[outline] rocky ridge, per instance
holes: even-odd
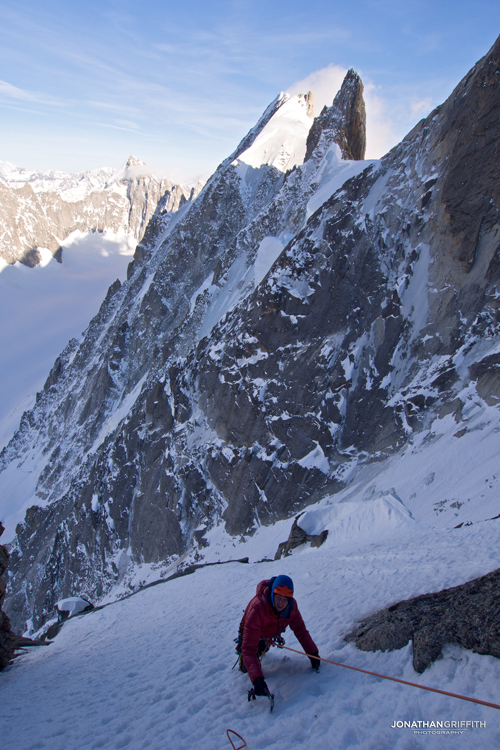
[[[498,102],[499,42],[448,98],[380,162],[345,161],[336,136],[353,132],[348,123],[330,128],[312,124],[308,97],[278,97],[233,155],[223,162],[196,199],[168,226],[160,215],[154,216],[136,253],[126,284],[113,286],[82,342],[72,342],[56,363],[34,410],[24,416],[18,433],[0,456],[3,473],[31,466],[32,503],[12,545],[9,614],[21,626],[31,618],[35,630],[47,619],[56,600],[84,589],[97,600],[135,564],[176,560],[201,546],[205,532],[222,521],[229,535],[251,533],[254,526],[297,515],[306,505],[345,486],[360,466],[380,461],[401,449],[416,432],[430,431],[432,421],[453,413],[458,432],[466,428],[469,399],[499,403],[498,343],[499,225],[494,144],[498,132],[494,114]],[[293,119],[302,135],[288,147],[284,137],[274,141],[273,159],[256,166],[256,154],[272,128],[286,128]],[[360,116],[359,89],[350,73],[338,97],[346,112]],[[314,126],[321,135],[304,160]],[[476,233],[470,231],[463,214],[474,212]],[[462,183],[474,184],[474,195],[463,192]]]

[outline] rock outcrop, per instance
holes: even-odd
[[[89,612],[95,609],[94,605],[92,603],[81,597],[69,597],[57,603],[55,609],[56,609],[59,621],[63,621],[71,617],[81,614]]]
[[[412,641],[414,670],[421,673],[438,658],[444,644],[455,643],[480,654],[487,654],[500,658],[500,568],[484,576],[461,585],[438,592],[419,596],[393,605],[365,619],[345,640],[353,643],[361,650],[368,651],[400,649]]]
[[[0,545],[0,670],[9,664],[13,656],[14,650],[14,635],[11,631],[10,626],[10,621],[8,617],[3,611],[3,606],[5,598],[6,584],[2,577],[8,566],[9,556],[7,549],[2,545]],[[0,522],[0,537],[5,530]]]

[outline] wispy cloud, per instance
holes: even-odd
[[[23,89],[13,85],[0,79],[0,97],[12,100],[29,102],[33,102],[60,106],[61,102],[55,98],[44,94]]]
[[[411,117],[420,117],[425,116],[431,111],[432,107],[432,97],[426,97],[417,101],[411,102]]]
[[[287,88],[288,93],[293,94],[306,93],[310,91],[315,95],[314,106],[315,115],[319,114],[324,106],[331,106],[336,94],[340,88],[344,79],[347,69],[337,65],[330,65],[325,68],[315,71],[306,77],[296,82]]]
[[[138,124],[124,120],[117,120],[113,123],[109,122],[103,123],[101,124],[103,127],[137,133],[140,132],[141,128]]]

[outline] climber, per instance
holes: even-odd
[[[256,594],[248,604],[240,624],[236,650],[239,655],[240,670],[249,674],[253,687],[248,696],[271,696],[260,665],[261,659],[273,643],[280,644],[281,635],[289,624],[305,652],[310,658],[312,668],[318,673],[320,664],[318,649],[307,630],[293,595],[294,589],[292,579],[284,574],[267,580],[262,581],[257,585]]]

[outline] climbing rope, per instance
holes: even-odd
[[[436,693],[500,710],[500,705],[461,695],[407,681],[355,667],[345,664],[332,661],[316,655],[311,655],[301,651],[288,647],[282,643],[273,642],[269,645],[274,645],[281,649],[285,649],[295,653],[319,660],[330,664],[384,679]],[[234,750],[242,750],[246,745],[246,741],[237,733],[232,730],[228,729],[227,734],[229,740]],[[230,732],[242,740],[243,744],[236,747],[229,733]]]
[[[379,674],[377,673],[350,666],[346,664],[338,663],[315,655],[312,657],[304,652],[282,645],[274,644],[280,647],[311,658],[319,658],[320,660],[336,666],[342,667],[374,676],[380,678],[389,680],[403,684],[455,698],[498,709],[500,709],[500,705],[468,697],[410,682],[396,678]]]

